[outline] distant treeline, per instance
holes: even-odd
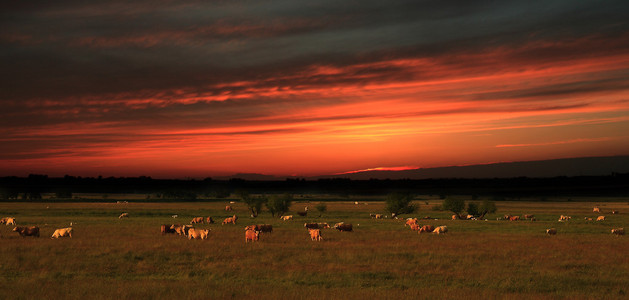
[[[300,194],[325,194],[338,195],[340,199],[355,195],[382,195],[400,191],[424,195],[438,195],[444,197],[451,195],[469,195],[475,197],[492,197],[496,200],[507,199],[516,201],[520,198],[570,196],[629,196],[629,173],[614,173],[607,176],[589,176],[538,178],[517,177],[513,178],[469,179],[430,179],[412,180],[408,179],[392,180],[352,180],[344,178],[333,178],[313,180],[307,180],[300,178],[290,178],[278,181],[255,181],[239,179],[215,180],[209,178],[198,180],[153,179],[145,176],[137,177],[82,177],[68,176],[57,178],[33,174],[26,177],[0,177],[0,199],[4,201],[40,201],[44,193],[53,193],[58,199],[71,199],[74,193],[133,194],[148,194],[155,195],[148,201],[184,200],[188,201],[226,198],[238,191],[246,191],[252,194],[277,194],[281,193]]]

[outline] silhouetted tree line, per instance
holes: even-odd
[[[240,179],[216,180],[209,178],[200,180],[154,179],[145,176],[137,177],[84,177],[66,176],[58,178],[52,178],[45,175],[32,174],[27,177],[0,177],[0,199],[7,201],[39,201],[44,193],[54,193],[55,197],[61,199],[71,199],[75,193],[135,193],[156,194],[155,198],[146,199],[152,201],[184,200],[189,201],[226,198],[237,191],[246,191],[251,194],[327,194],[338,195],[340,199],[352,195],[385,195],[397,192],[446,196],[451,195],[471,195],[476,199],[480,196],[491,197],[495,200],[517,200],[521,197],[538,197],[571,196],[629,196],[629,173],[614,173],[607,176],[590,176],[539,178],[518,177],[514,178],[470,179],[431,179],[413,180],[409,179],[395,180],[351,180],[347,178],[329,178],[314,180],[306,180],[302,178],[271,181],[253,181]]]

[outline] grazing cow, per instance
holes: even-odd
[[[257,226],[259,231],[265,233],[272,233],[273,229],[272,225],[268,224],[258,224]]]
[[[175,225],[161,225],[161,226],[160,230],[162,235],[167,234],[172,234],[176,233],[176,232],[173,226]]]
[[[571,217],[569,216],[561,215],[558,221],[567,221],[571,219]]]
[[[202,217],[196,217],[192,219],[190,223],[191,224],[199,223],[203,223],[204,222],[204,218]]]
[[[405,226],[409,226],[414,225],[412,224],[418,225],[418,219],[416,218],[407,218],[406,221]]]
[[[593,210],[593,212],[596,212],[600,213],[601,212],[599,207],[594,207]]]
[[[410,229],[413,231],[417,231],[421,228],[419,224],[415,223],[410,225]]]
[[[439,226],[437,227],[431,232],[437,234],[442,234],[442,233],[444,234],[448,232],[448,230],[447,226]]]
[[[330,228],[329,224],[327,223],[317,223],[319,228],[322,229],[326,228]]]
[[[252,242],[260,240],[259,239],[259,231],[250,230],[246,230],[245,233],[245,241],[247,242],[252,241]]]
[[[605,220],[605,216],[598,216],[596,221],[604,221]]]
[[[12,217],[6,217],[8,218],[4,218],[4,223],[7,225],[15,225],[13,226],[17,225],[16,223],[16,219]]]
[[[322,237],[320,231],[320,229],[309,229],[309,233],[311,238],[311,240],[315,241],[321,241]]]
[[[459,217],[457,214],[453,214],[452,216],[452,220],[456,220],[460,218]]]
[[[546,232],[549,235],[556,235],[557,231],[555,228],[549,228],[551,229],[547,229]]]
[[[340,231],[344,231],[351,232],[353,231],[352,224],[346,224],[342,222],[334,225],[334,228]]]
[[[228,205],[225,207],[225,211],[232,211],[232,207],[229,205]]]
[[[293,217],[292,215],[288,215],[286,216],[282,216],[281,219],[285,221],[290,220],[294,219],[293,218]]]
[[[177,234],[187,236],[188,234],[189,229],[194,227],[191,225],[181,225],[177,224],[175,225],[171,225],[171,228],[173,231],[174,229]]]
[[[588,217],[583,218],[587,221],[592,221],[593,219],[589,217]]]
[[[612,210],[611,213],[614,214],[619,214],[619,211],[617,210]]]
[[[624,235],[625,233],[624,228],[614,228],[616,229],[611,229],[611,233],[616,235],[617,236]]]
[[[518,221],[520,220],[520,216],[510,216],[509,219],[509,221]]]
[[[129,214],[127,213],[123,213],[119,216],[119,220],[120,219],[129,217]]]
[[[533,219],[534,217],[534,215],[530,214],[525,214],[524,217],[524,219]]]
[[[509,220],[511,217],[511,215],[504,215],[503,218],[503,220]]]
[[[304,223],[304,227],[308,228],[309,229],[319,229],[319,224],[317,223]]]
[[[23,237],[27,236],[31,236],[40,237],[39,227],[33,226],[31,227],[13,227],[15,228],[11,231],[17,232]]]
[[[224,222],[223,220],[222,225],[229,224],[230,224],[230,223],[235,225],[237,220],[237,216],[235,214],[234,216],[224,219]]]
[[[72,234],[73,230],[72,227],[67,227],[69,228],[56,229],[52,235],[51,238],[68,237],[72,238]]]
[[[204,230],[192,228],[191,227],[188,231],[188,239],[200,239],[202,240],[207,239],[209,232],[209,230],[208,229]]]
[[[211,216],[209,216],[208,218],[207,216],[206,223],[210,224],[214,224],[215,223]]]
[[[435,227],[431,225],[425,225],[420,228],[418,233],[420,234],[424,232],[428,232],[429,233],[434,231],[435,229]]]

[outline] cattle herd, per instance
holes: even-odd
[[[176,234],[187,237],[189,239],[199,239],[204,240],[208,238],[210,229],[203,229],[195,228],[193,224],[203,224],[201,223],[214,224],[213,217],[195,217],[190,221],[190,225],[172,224],[163,224],[160,229],[162,235],[171,234]],[[408,226],[412,231],[416,231],[420,234],[425,233],[444,234],[448,232],[448,226],[420,225],[418,218],[407,218],[403,226]],[[273,232],[273,226],[270,224],[258,224],[245,226],[245,243],[258,241],[260,234],[265,233],[269,234]],[[36,226],[18,226],[15,217],[5,217],[0,220],[0,224],[15,225],[13,232],[16,232],[23,237],[29,236],[40,237],[40,229]],[[321,230],[331,228],[328,223],[305,223],[304,226],[307,230],[312,241],[319,241],[323,240],[322,234]],[[50,238],[68,237],[72,238],[73,229],[72,226],[55,230]],[[505,215],[497,220],[517,221],[524,220],[536,221],[535,215],[525,214],[522,219],[520,216]],[[339,230],[341,232],[353,232],[353,224],[341,222],[335,224],[332,228]],[[235,225],[238,219],[236,215],[223,219],[222,225],[230,224]],[[612,228],[611,233],[617,236],[625,234],[624,228]],[[452,219],[477,220],[471,215],[466,216],[452,215]],[[546,235],[557,235],[557,228],[550,228],[546,230]],[[560,215],[558,222],[566,222],[572,219],[566,215]],[[382,219],[387,217],[382,214],[370,214],[371,218],[376,219]],[[280,216],[281,220],[288,221],[293,219],[292,215]],[[119,215],[119,219],[128,218],[129,214],[125,212]],[[606,221],[605,215],[596,217],[596,221]],[[592,212],[601,213],[600,208],[594,207]],[[225,206],[225,211],[232,211],[232,206]],[[612,210],[611,214],[618,214],[618,210]],[[592,221],[593,218],[584,217],[586,221]],[[423,219],[437,220],[429,217]],[[300,213],[301,217],[307,214]],[[177,219],[177,214],[172,216]]]

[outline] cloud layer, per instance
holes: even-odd
[[[294,175],[333,174],[380,167],[437,166],[583,156],[629,154],[629,24],[624,13],[629,7],[626,2],[570,1],[473,1],[411,1],[392,4],[381,1],[311,2],[292,1],[162,2],[82,1],[59,3],[31,2],[0,4],[0,57],[3,71],[0,86],[0,161],[3,175],[22,175],[34,172],[52,174],[174,177],[223,175],[237,172]]]

